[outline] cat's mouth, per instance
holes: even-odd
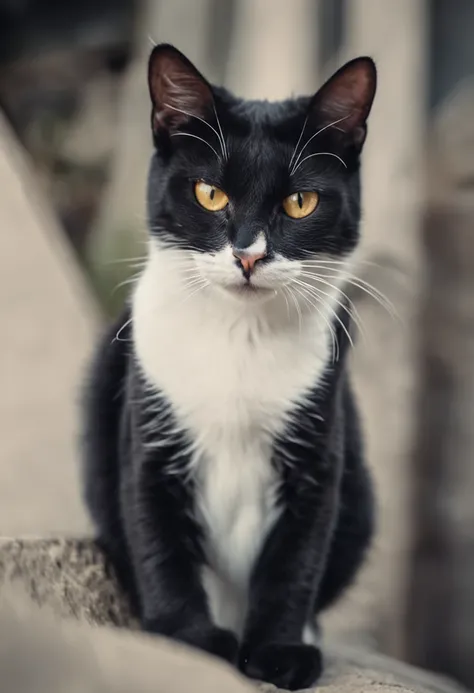
[[[270,292],[274,290],[264,287],[257,286],[251,283],[245,283],[238,285],[236,285],[233,289],[244,293],[251,292]]]
[[[267,287],[259,286],[251,282],[243,282],[238,284],[228,284],[223,287],[226,292],[237,298],[251,300],[265,300],[270,298],[278,292],[275,289]]]

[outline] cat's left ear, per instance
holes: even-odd
[[[213,94],[210,85],[194,66],[179,50],[168,44],[161,44],[154,48],[149,59],[148,80],[150,94],[153,106],[152,117],[152,127],[154,132],[165,131],[171,132],[176,130],[194,116],[204,119],[212,112],[213,104]]]
[[[360,150],[365,140],[367,129],[366,122],[371,109],[375,94],[377,77],[375,64],[370,57],[360,57],[349,62],[337,71],[321,88],[312,99],[309,112],[314,115],[321,127],[334,128],[334,133],[340,133],[344,143],[353,145]]]

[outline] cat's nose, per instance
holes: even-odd
[[[256,252],[252,252],[251,249],[245,249],[233,248],[233,254],[241,268],[244,276],[248,279],[253,272],[256,264],[258,261],[264,259],[266,256],[266,252],[262,251]]]

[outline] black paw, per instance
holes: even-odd
[[[290,690],[296,690],[312,686],[320,676],[322,669],[322,659],[320,650],[311,645],[299,643],[268,643],[251,649],[248,655],[244,655],[240,663],[241,670],[250,678],[272,684],[279,688]]]
[[[183,641],[231,663],[236,665],[238,658],[239,644],[236,636],[230,631],[216,627],[212,627],[196,634],[198,637]]]
[[[167,627],[162,623],[154,621],[143,623],[144,630],[157,635],[162,635],[204,651],[236,665],[238,658],[239,644],[236,636],[230,631],[210,625],[197,624],[192,627],[180,628],[176,629]]]

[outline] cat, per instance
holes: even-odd
[[[235,664],[249,677],[290,689],[306,688],[317,680],[323,668],[316,617],[352,583],[373,536],[374,506],[371,482],[365,463],[358,414],[347,371],[347,352],[352,340],[351,306],[345,291],[358,246],[360,213],[360,159],[376,85],[376,68],[370,57],[353,59],[332,76],[314,96],[273,103],[242,100],[208,82],[182,53],[168,43],[154,47],[149,63],[153,149],[148,186],[149,241],[146,262],[123,314],[102,340],[91,368],[84,401],[84,496],[96,527],[97,535],[128,593],[145,631],[175,638]]]

